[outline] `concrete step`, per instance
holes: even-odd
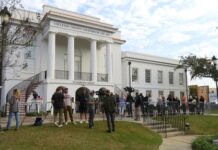
[[[176,131],[174,132],[170,132],[165,135],[165,133],[160,133],[160,134],[163,138],[168,137],[172,137],[177,136],[184,135],[184,132],[182,131]]]
[[[166,132],[169,133],[170,132],[179,131],[179,129],[177,128],[173,128],[172,127],[168,128],[164,129],[165,128],[159,129],[151,129],[155,132],[160,133]]]
[[[147,127],[152,129],[165,128],[169,128],[173,126],[170,124],[165,124],[167,125],[161,124],[157,124],[153,125],[144,125]]]

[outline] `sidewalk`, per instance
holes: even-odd
[[[198,135],[184,135],[182,136],[177,136],[173,137],[163,138],[163,143],[160,145],[159,150],[176,150],[174,149],[179,150],[192,150],[191,145],[192,141],[198,137]]]

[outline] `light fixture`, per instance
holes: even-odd
[[[8,9],[5,5],[4,10],[3,8],[0,12],[1,20],[2,25],[4,25],[8,24],[9,20],[10,20],[11,14],[8,10]]]

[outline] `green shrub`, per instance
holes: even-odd
[[[192,149],[195,150],[218,150],[218,145],[213,144],[213,140],[216,139],[218,139],[218,135],[214,136],[202,136],[198,138],[195,140],[194,141],[192,144]]]

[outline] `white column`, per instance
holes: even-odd
[[[111,53],[111,43],[107,43],[106,46],[106,68],[107,70],[106,71],[108,75],[108,82],[112,82],[112,68]]]
[[[47,55],[48,59],[46,60],[48,60],[47,65],[47,79],[54,79],[55,77],[55,33],[51,32],[49,32],[48,39],[48,57]]]
[[[91,56],[90,60],[91,70],[90,68],[92,75],[92,81],[95,82],[97,81],[97,58],[96,54],[97,56],[96,47],[96,40],[92,39],[91,42]]]
[[[69,80],[74,80],[74,37],[73,36],[69,36],[68,39],[68,66],[69,76]]]

